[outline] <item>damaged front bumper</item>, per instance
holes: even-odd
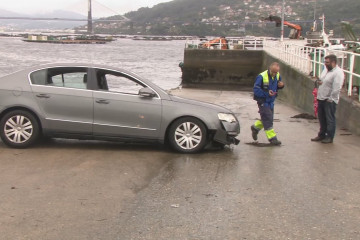
[[[214,136],[213,140],[219,143],[226,145],[232,145],[230,144],[238,145],[240,142],[240,140],[236,138],[239,135],[240,131],[240,125],[238,121],[229,123],[230,122],[222,121],[221,122],[221,129],[217,129]]]

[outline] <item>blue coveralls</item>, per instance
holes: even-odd
[[[277,92],[279,88],[278,87],[278,81],[282,81],[280,74],[276,75],[273,79],[271,76],[269,70],[267,70],[257,76],[253,89],[254,93],[254,98],[258,104],[261,121],[257,120],[254,124],[255,129],[259,131],[264,128],[267,137],[269,141],[276,138],[276,134],[273,128],[274,110],[274,102],[277,96],[277,93],[274,97],[269,95],[269,91]],[[268,86],[264,85],[264,76],[266,79],[266,73],[268,78]]]

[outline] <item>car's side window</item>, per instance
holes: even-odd
[[[85,72],[74,72],[72,73],[64,73],[52,76],[51,78],[51,82],[50,84],[54,86],[64,87],[71,88],[86,89],[87,79],[87,73]]]
[[[32,84],[37,85],[46,85],[47,79],[47,75],[48,77],[47,72],[48,72],[47,69],[42,69],[44,70],[41,70],[31,73],[30,77]]]
[[[71,88],[82,89],[87,89],[87,68],[75,67],[60,67],[58,68],[52,68],[40,70],[35,72],[31,73],[30,77],[32,84],[36,85],[40,85]]]
[[[98,74],[97,74],[99,89],[112,92],[123,93],[127,94],[138,95],[140,89],[144,87],[144,85],[129,77],[120,73],[113,72],[107,71],[98,71]]]

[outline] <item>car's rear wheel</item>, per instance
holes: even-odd
[[[37,139],[40,132],[39,125],[35,117],[30,113],[26,111],[20,110],[16,110],[8,113],[1,119],[0,124],[0,135],[3,142],[7,145],[11,147],[18,148],[25,148],[29,146],[34,143]]]
[[[207,139],[207,131],[205,125],[199,120],[195,118],[191,117],[186,117],[177,120],[172,124],[168,132],[169,141],[173,149],[179,152],[186,153],[193,153],[201,151],[205,147]]]

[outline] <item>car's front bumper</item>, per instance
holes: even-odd
[[[240,131],[240,126],[239,122],[235,122],[229,123],[230,122],[221,121],[221,129],[217,129],[215,134],[213,140],[222,144],[228,145],[232,144],[237,145],[241,142],[236,137],[239,135]]]

